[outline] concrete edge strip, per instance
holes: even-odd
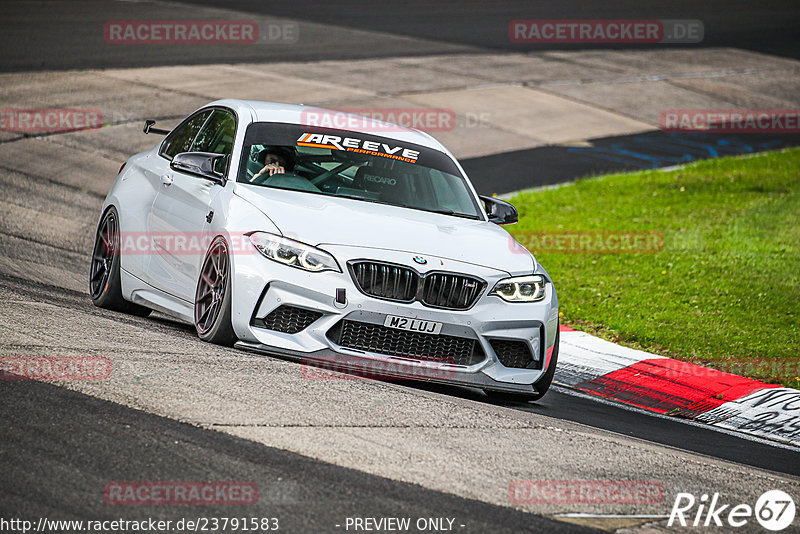
[[[626,404],[659,414],[693,420],[717,427],[794,445],[800,446],[800,390],[770,384],[705,367],[621,346],[562,325],[559,360],[554,383],[591,395]]]

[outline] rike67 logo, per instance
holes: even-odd
[[[771,531],[782,531],[792,524],[796,511],[795,504],[791,496],[780,490],[771,490],[762,494],[757,500],[754,507],[747,504],[740,504],[734,505],[721,503],[719,493],[714,493],[710,500],[708,494],[703,494],[698,500],[691,493],[678,493],[668,520],[667,526],[716,527],[736,528],[746,526],[753,518],[765,529]]]

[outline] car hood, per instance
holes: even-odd
[[[463,262],[504,271],[514,275],[532,273],[534,266],[533,256],[515,242],[508,232],[492,223],[398,207],[324,195],[254,186],[240,186],[235,193],[252,204],[266,215],[285,236],[315,246],[329,244],[407,252],[412,255],[429,256]]]

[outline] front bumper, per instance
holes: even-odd
[[[426,267],[410,263],[412,255],[400,252],[328,245],[320,247],[335,255],[344,272],[309,273],[295,268],[279,265],[257,254],[240,255],[232,258],[234,271],[232,323],[240,341],[236,347],[276,356],[287,357],[327,369],[349,371],[368,376],[434,381],[504,391],[530,393],[549,366],[558,324],[557,298],[552,284],[548,284],[546,298],[535,303],[509,303],[488,293],[499,280],[510,276],[506,272],[429,256]],[[486,280],[487,286],[472,308],[460,311],[429,308],[419,302],[401,303],[378,299],[359,292],[346,267],[346,261],[364,258],[407,265],[419,271],[432,270],[470,274]],[[441,335],[464,340],[472,340],[481,357],[460,363],[394,355],[339,345],[331,332],[345,320],[382,330],[386,314],[442,323]],[[263,319],[281,306],[289,306],[322,314],[308,326],[295,333],[281,332],[264,327]],[[529,368],[508,367],[502,364],[492,345],[498,340],[526,343],[533,361]],[[337,289],[346,291],[346,303],[336,303]]]

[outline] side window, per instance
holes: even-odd
[[[191,146],[191,151],[196,152],[206,152],[230,155],[232,151],[233,141],[235,133],[235,120],[233,115],[226,111],[218,110],[214,110],[212,115],[199,132]]]
[[[223,154],[227,156],[226,158],[217,160],[217,166],[214,170],[221,173],[225,171],[227,163],[232,151],[236,124],[235,119],[232,113],[221,110],[214,110],[211,116],[204,124],[191,146],[191,152],[205,152]]]
[[[193,141],[205,122],[207,118],[211,115],[212,111],[204,111],[192,117],[186,122],[181,125],[174,131],[169,136],[166,140],[161,153],[169,159],[171,159],[176,155],[183,152],[189,152]]]

